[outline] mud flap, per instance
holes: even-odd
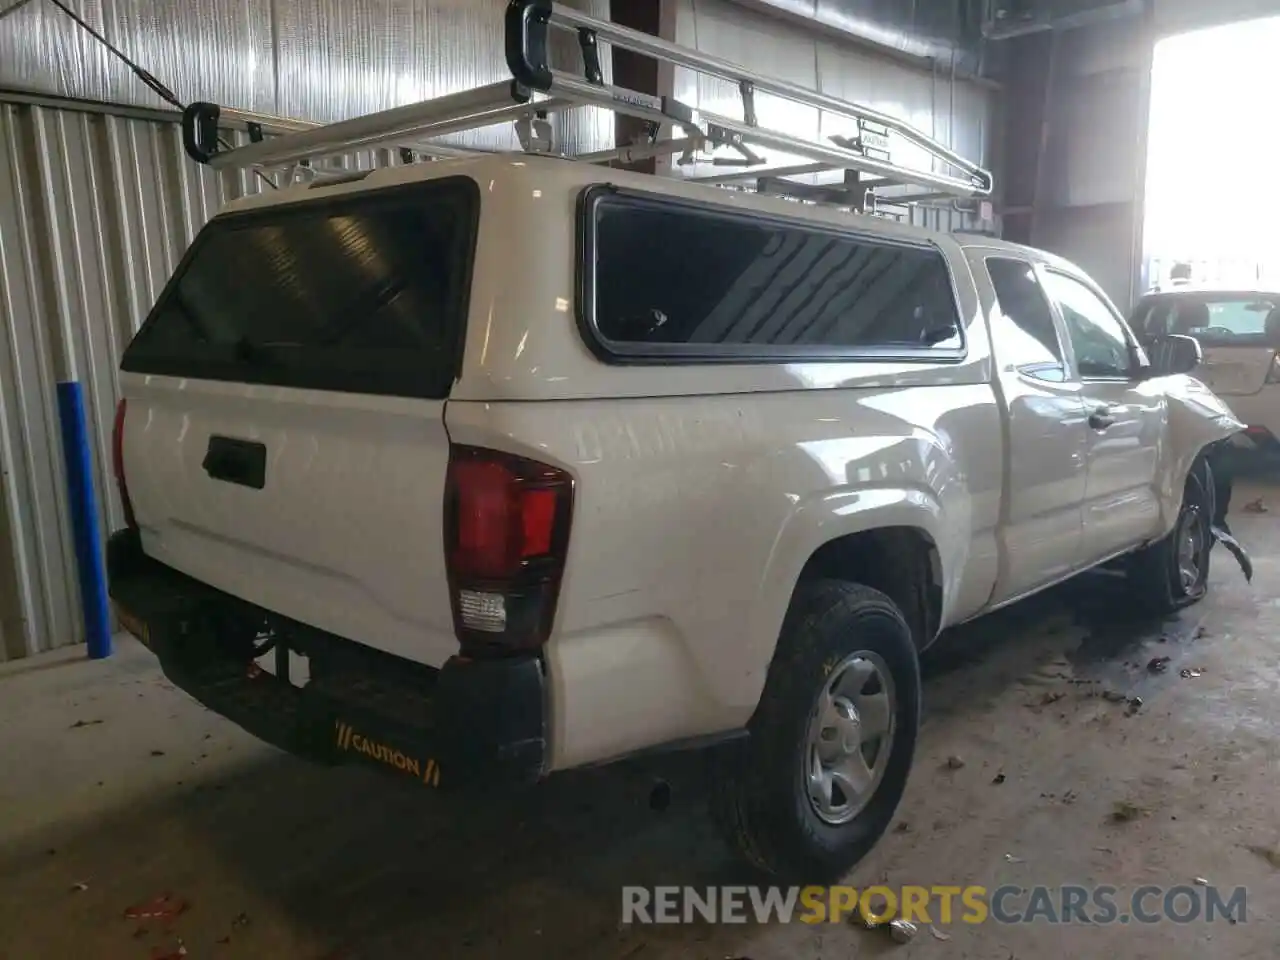
[[[1211,522],[1211,532],[1215,543],[1221,543],[1237,561],[1248,582],[1252,582],[1253,564],[1247,552],[1231,532],[1227,519],[1233,485],[1233,479],[1228,441],[1219,441],[1206,450],[1205,461],[1213,482],[1214,496],[1214,506]]]

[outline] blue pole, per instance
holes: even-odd
[[[89,657],[94,660],[111,656],[112,642],[102,536],[93,480],[92,459],[81,384],[76,381],[64,381],[56,385],[79,583]]]

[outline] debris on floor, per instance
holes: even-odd
[[[905,820],[901,820],[895,826],[893,832],[899,834],[904,834],[911,831],[911,826],[909,822]]]
[[[940,941],[948,941],[952,939],[950,934],[941,931],[931,924],[929,928],[931,935],[936,939]]]
[[[188,904],[184,899],[174,897],[170,894],[165,893],[157,896],[150,901],[128,907],[124,912],[124,918],[133,920],[148,919],[157,919],[166,920],[174,918],[186,911]]]
[[[73,884],[71,888],[72,892],[83,892],[88,890],[88,882],[81,881]]]
[[[1041,707],[1051,705],[1064,698],[1067,694],[1063,691],[1045,691],[1036,702],[1027,705],[1033,707]]]
[[[1142,818],[1148,815],[1149,811],[1142,807],[1129,801],[1116,801],[1109,818],[1114,823],[1128,823]]]
[[[72,724],[71,724],[69,729],[77,729],[90,726],[97,725],[104,723],[103,719],[96,719],[92,720],[78,720]]]
[[[1193,879],[1196,886],[1208,887],[1209,883],[1207,879],[1201,877],[1197,877]]]
[[[1153,658],[1148,662],[1147,667],[1148,672],[1155,674],[1165,673],[1171,660],[1170,656],[1159,656]]]
[[[1262,498],[1258,498],[1245,504],[1242,509],[1244,513],[1257,514],[1263,514],[1269,512],[1267,507]]]
[[[1280,870],[1280,847],[1269,847],[1261,845],[1249,845],[1245,848],[1267,862],[1275,869]]]
[[[901,919],[894,919],[888,923],[889,931],[892,938],[896,943],[903,944],[910,942],[915,937],[918,932],[918,928],[914,923]]]
[[[1126,709],[1126,716],[1132,716],[1141,710],[1144,703],[1141,697],[1135,696],[1128,699],[1128,705]]]
[[[1183,668],[1180,672],[1180,676],[1185,679],[1198,678],[1202,676],[1204,671],[1202,669],[1194,668]]]
[[[965,762],[959,755],[952,755],[947,758],[945,766],[947,770],[959,770],[965,766]]]
[[[995,785],[1003,784],[1007,780],[1005,773],[999,772],[993,779],[991,782]]]
[[[149,754],[153,757],[157,757],[164,756],[165,752],[162,750],[154,749]]]

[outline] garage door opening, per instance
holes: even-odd
[[[1173,36],[1158,42],[1154,53],[1144,231],[1143,289],[1170,287],[1175,264],[1190,264],[1193,283],[1280,287],[1280,190],[1271,189],[1275,165],[1280,155],[1280,130],[1274,122],[1274,93],[1280,85],[1280,16]]]

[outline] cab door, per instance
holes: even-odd
[[[1067,337],[1073,370],[1085,407],[1087,431],[1087,479],[1083,507],[1082,566],[1091,566],[1151,538],[1160,528],[1160,505],[1155,485],[1166,416],[1165,397],[1159,381],[1141,381],[1134,376],[1134,338],[1121,317],[1102,293],[1079,276],[1049,266],[1041,269],[1042,280]]]
[[[992,304],[988,311],[996,369],[995,382],[1007,408],[1007,458],[999,538],[1001,547],[998,576],[991,603],[1004,603],[1065,577],[1079,568],[1083,533],[1082,505],[1086,495],[1088,431],[1081,385],[1072,378],[1067,351],[1032,262],[1004,251],[969,250],[970,263],[984,303]]]

